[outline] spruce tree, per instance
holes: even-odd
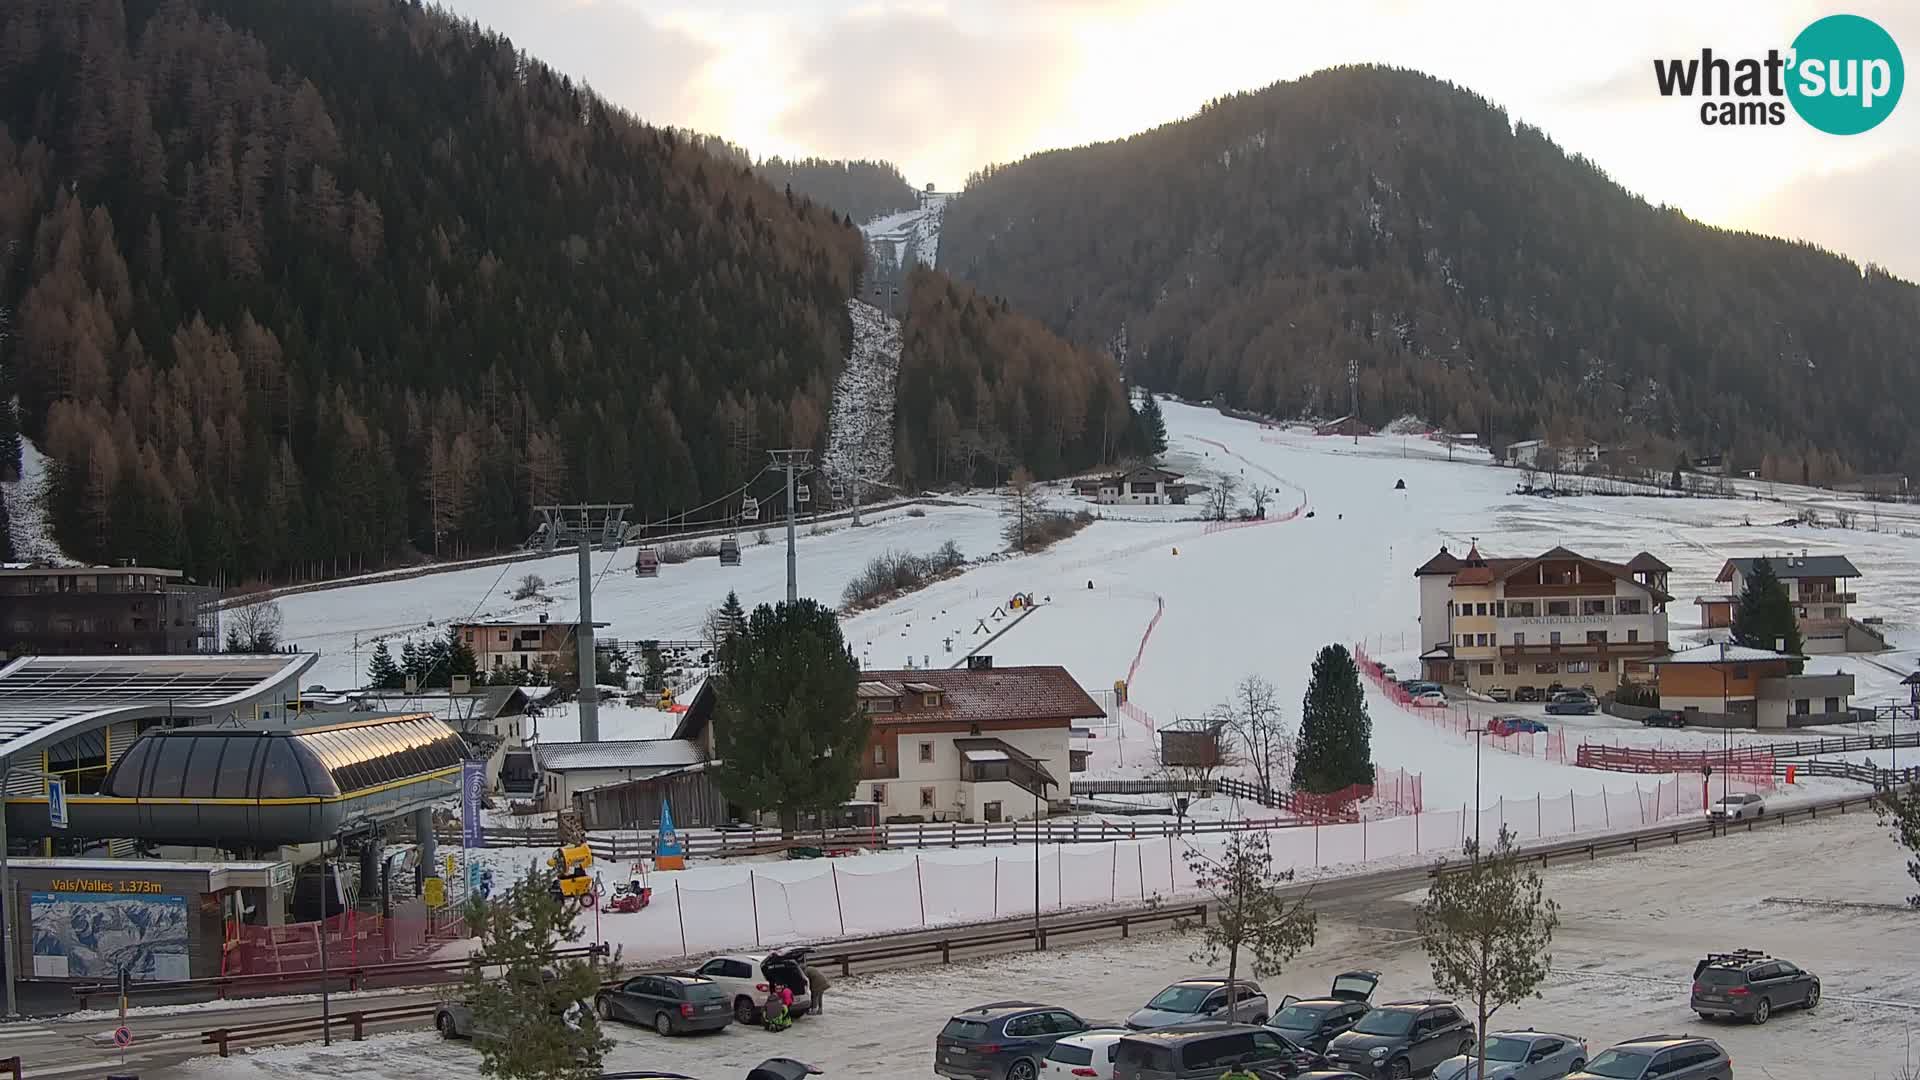
[[[1142,453],[1151,457],[1156,457],[1167,449],[1167,432],[1163,414],[1155,396],[1148,391],[1136,416],[1139,446]]]
[[[399,689],[403,684],[403,674],[393,658],[386,641],[377,642],[368,666],[366,678],[367,687],[375,689]]]
[[[1733,644],[1759,649],[1775,650],[1794,655],[1802,653],[1803,644],[1793,606],[1788,597],[1786,586],[1778,577],[1770,560],[1763,556],[1754,563],[1736,607],[1732,627]]]
[[[477,672],[477,659],[472,649],[466,644],[457,627],[450,626],[446,638],[445,650],[446,660],[445,676],[460,675],[471,676]]]
[[[502,1080],[591,1080],[601,1075],[601,1058],[612,1045],[586,1003],[593,1001],[604,972],[586,959],[560,957],[557,950],[574,946],[583,936],[579,903],[555,895],[553,872],[536,865],[495,901],[471,896],[464,911],[470,932],[480,940],[475,956],[484,955],[488,964],[473,963],[463,978],[462,995],[472,1008],[476,1028],[487,1034],[475,1039],[482,1075]],[[488,969],[496,967],[501,971],[496,979]]]
[[[720,610],[720,627],[722,631],[722,640],[730,638],[744,628],[747,621],[746,614],[736,592],[730,589]]]
[[[1342,644],[1324,646],[1316,657],[1304,699],[1293,782],[1296,789],[1316,793],[1332,793],[1357,784],[1372,784],[1371,725],[1357,668],[1351,655]]]
[[[400,670],[403,677],[402,683],[404,687],[404,678],[410,676],[416,680],[416,685],[423,685],[428,666],[432,659],[410,638],[403,645],[400,664]]]
[[[792,833],[802,811],[833,808],[852,796],[864,756],[869,723],[857,704],[858,666],[843,639],[835,613],[810,598],[756,608],[741,631],[722,644],[715,679],[716,784],[727,799],[741,806],[777,811],[783,832]]]

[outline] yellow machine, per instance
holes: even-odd
[[[669,687],[663,687],[660,693],[659,704],[659,709],[671,711],[675,703],[675,694],[673,689]]]
[[[591,894],[593,882],[587,871],[593,865],[594,859],[590,848],[584,843],[556,849],[554,856],[546,861],[555,872],[557,889],[560,895],[569,898],[582,898]]]

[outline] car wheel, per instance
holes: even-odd
[[[744,996],[740,996],[735,999],[733,1010],[735,1021],[743,1025],[751,1025],[758,1022],[758,1011],[750,999]]]
[[[1263,1026],[1268,1022],[1269,1017],[1266,1014],[1262,1013],[1257,1015],[1253,1020],[1253,1024]]]
[[[1751,1023],[1757,1026],[1765,1024],[1770,1016],[1770,1003],[1766,998],[1762,997],[1757,1004],[1751,1018]]]
[[[662,1011],[656,1014],[653,1025],[655,1031],[662,1036],[673,1036],[676,1032],[674,1019],[670,1013]]]
[[[1821,989],[1817,982],[1810,989],[1805,1004],[1805,1008],[1810,1010],[1817,1007],[1820,999]]]
[[[1571,1064],[1568,1070],[1568,1074],[1579,1073],[1584,1069],[1586,1063],[1584,1059],[1575,1059]]]
[[[612,1010],[609,1001],[605,998],[596,998],[594,1010],[598,1019],[604,1022],[609,1022],[613,1020]]]
[[[1474,1044],[1470,1039],[1461,1043],[1456,1055],[1464,1057],[1473,1055]]]
[[[454,1039],[458,1037],[457,1027],[450,1013],[442,1012],[436,1015],[435,1025],[440,1034],[447,1039]]]
[[[1393,1080],[1406,1080],[1411,1077],[1412,1073],[1410,1062],[1404,1058],[1397,1058],[1388,1065],[1387,1076]]]
[[[1037,1074],[1034,1064],[1029,1060],[1023,1058],[1015,1061],[1009,1065],[1006,1075],[1007,1080],[1035,1080]]]

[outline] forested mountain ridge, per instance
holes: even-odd
[[[506,545],[527,534],[529,504],[554,500],[633,501],[638,519],[692,506],[729,488],[748,472],[750,446],[821,446],[831,386],[848,347],[846,300],[861,280],[864,240],[842,216],[642,124],[480,28],[403,0],[32,0],[0,7],[0,310],[14,315],[0,342],[0,369],[20,396],[22,425],[60,466],[52,510],[61,543],[77,556],[183,566],[201,578],[335,572],[379,562],[409,544],[445,555]]]
[[[1215,101],[1194,117],[1115,142],[1045,153],[978,173],[947,207],[940,265],[1085,345],[1126,340],[1127,377],[1144,385],[1281,415],[1345,413],[1348,363],[1358,364],[1362,414],[1376,422],[1407,413],[1495,438],[1650,436],[1817,480],[1852,468],[1920,472],[1920,441],[1905,403],[1920,399],[1920,289],[1806,244],[1711,228],[1626,193],[1599,170],[1473,94],[1415,72],[1354,66]]]
[[[917,206],[917,194],[893,162],[864,159],[843,160],[814,157],[790,160],[777,156],[757,160],[749,150],[717,135],[679,129],[702,150],[739,166],[749,168],[777,190],[789,189],[862,224],[878,217]]]

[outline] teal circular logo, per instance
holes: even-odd
[[[1793,108],[1807,123],[1824,132],[1837,135],[1856,135],[1876,127],[1894,110],[1903,89],[1904,71],[1901,54],[1892,37],[1874,21],[1848,13],[1821,18],[1804,29],[1793,42],[1793,66],[1786,89]]]

